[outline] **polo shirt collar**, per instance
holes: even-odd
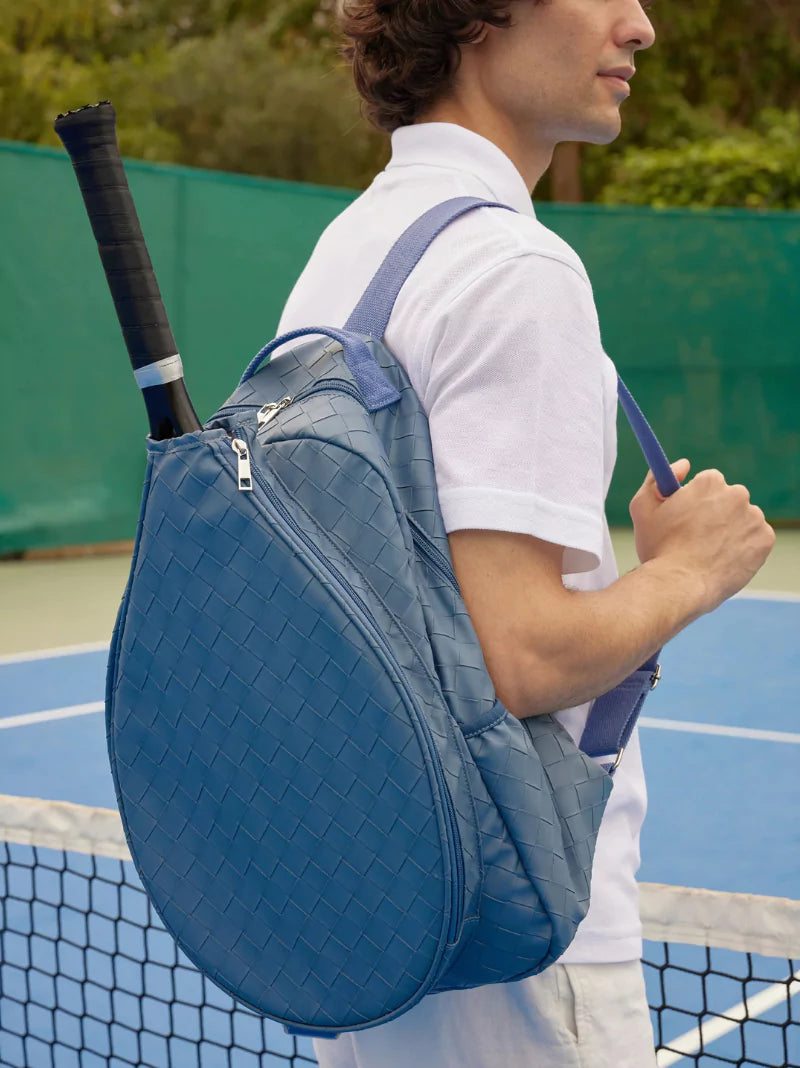
[[[479,178],[495,200],[508,205],[523,214],[536,217],[530,194],[520,173],[506,154],[490,140],[466,128],[453,123],[431,122],[400,127],[393,132],[391,138],[392,156],[385,170],[403,166],[420,165],[468,173]]]

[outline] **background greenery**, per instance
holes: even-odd
[[[0,137],[57,146],[51,123],[57,112],[109,97],[119,111],[121,151],[131,157],[362,189],[388,157],[387,139],[363,121],[347,68],[338,55],[332,0],[58,0],[5,0],[0,6]],[[637,56],[639,71],[631,100],[625,103],[624,133],[612,147],[582,149],[581,176],[584,198],[607,203],[800,208],[800,4],[795,0],[658,0],[650,13],[659,38],[654,48]],[[537,201],[552,195],[547,179],[537,190]]]

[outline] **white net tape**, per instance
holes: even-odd
[[[671,942],[727,949],[783,958],[800,958],[800,901],[787,899],[648,883],[640,885],[640,905],[645,939],[658,942]],[[116,810],[87,807],[66,802],[0,795],[0,841],[131,860],[120,817]]]

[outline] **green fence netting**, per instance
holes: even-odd
[[[771,520],[800,520],[800,213],[698,212],[542,204],[537,214],[581,253],[593,281],[606,347],[673,458],[689,455],[695,468],[719,466],[730,482],[744,482]],[[23,550],[133,538],[144,468],[145,413],[133,379],[79,192],[66,154],[53,150],[0,141],[0,353],[5,431],[11,447],[0,475],[0,555]],[[200,417],[205,420],[232,391],[251,355],[274,334],[283,303],[323,228],[355,197],[353,192],[132,162],[127,163],[130,182],[186,370],[187,382]],[[643,461],[624,420],[620,420],[619,460],[607,507],[611,523],[628,524],[628,501],[645,475]]]

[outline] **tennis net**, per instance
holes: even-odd
[[[110,810],[0,795],[0,1068],[135,1066],[198,1068],[285,1068],[314,1063],[313,1044],[242,1008],[201,975],[178,949],[152,910],[130,860],[118,814]],[[641,898],[646,941],[645,970],[660,1068],[676,1064],[752,1066],[756,1068],[800,1068],[800,976],[800,902],[643,883]]]

